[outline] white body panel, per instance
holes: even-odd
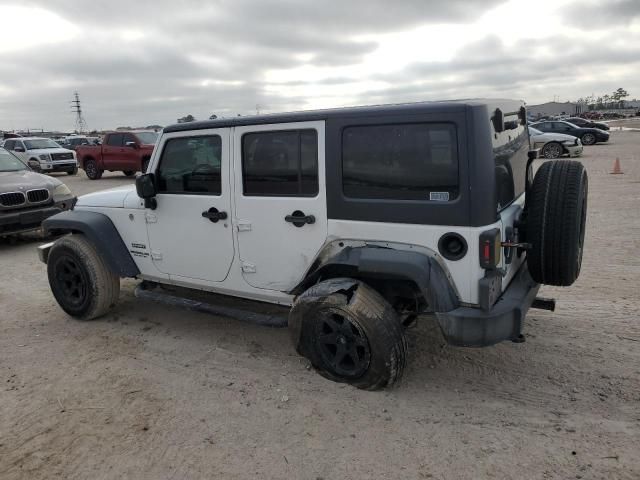
[[[248,284],[255,287],[273,290],[287,291],[293,288],[302,278],[325,242],[327,235],[327,225],[324,150],[324,122],[304,122],[273,125],[265,125],[238,127],[234,129],[235,222],[238,236],[239,256],[243,264],[243,276]],[[316,129],[318,141],[318,173],[319,191],[315,197],[292,196],[243,196],[241,136],[250,132],[300,129]],[[297,227],[285,221],[285,217],[298,210],[315,217],[315,223]]]
[[[162,151],[164,144],[171,139],[182,137],[216,135],[221,138],[221,195],[160,193],[156,196],[157,208],[146,212],[147,227],[151,257],[157,269],[164,274],[180,278],[219,282],[226,278],[234,256],[234,248],[230,220],[220,220],[215,223],[201,215],[212,207],[229,215],[231,210],[229,144],[230,129],[212,129],[200,130],[195,134],[191,132],[174,133],[163,136],[158,150]]]

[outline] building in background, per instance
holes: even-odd
[[[544,116],[566,115],[573,116],[587,110],[586,105],[570,102],[549,102],[539,105],[527,105],[527,111],[530,116],[537,118]]]

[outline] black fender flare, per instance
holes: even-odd
[[[322,279],[337,277],[347,277],[361,279],[366,283],[366,279],[393,280],[403,280],[411,282],[418,293],[426,303],[428,312],[447,312],[460,307],[460,299],[445,270],[435,256],[420,251],[383,247],[377,245],[351,246],[336,247],[336,242],[332,242],[320,253],[302,281],[288,293],[298,295]],[[338,245],[345,243],[340,241]]]
[[[110,218],[102,213],[77,210],[72,210],[59,213],[44,220],[42,224],[45,233],[59,234],[66,233],[83,233],[103,256],[110,269],[121,277],[129,277],[134,278],[140,274],[139,270],[120,235]]]

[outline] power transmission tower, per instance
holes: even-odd
[[[76,114],[75,129],[78,133],[82,133],[87,130],[87,126],[82,114],[82,110],[78,92],[76,91],[74,94],[74,100],[70,101],[71,105],[72,112]]]

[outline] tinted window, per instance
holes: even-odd
[[[156,175],[156,179],[158,192],[169,193],[204,193],[217,195],[221,194],[221,158],[222,153],[221,138],[216,135],[206,136],[176,138],[168,140],[165,144]]]
[[[107,145],[112,146],[121,146],[123,145],[122,140],[123,142],[123,134],[111,134],[113,135],[109,135],[107,141]]]
[[[6,140],[4,144],[4,148],[8,150],[13,150],[13,149],[15,145],[15,140]]]
[[[244,135],[242,139],[242,156],[243,194],[249,196],[315,196],[318,192],[318,170],[317,131],[309,129],[250,133]]]
[[[391,125],[362,126],[345,128],[342,137],[342,159],[343,191],[346,196],[355,198],[447,201],[458,197],[458,161],[456,131],[454,126],[449,124],[397,124]]]

